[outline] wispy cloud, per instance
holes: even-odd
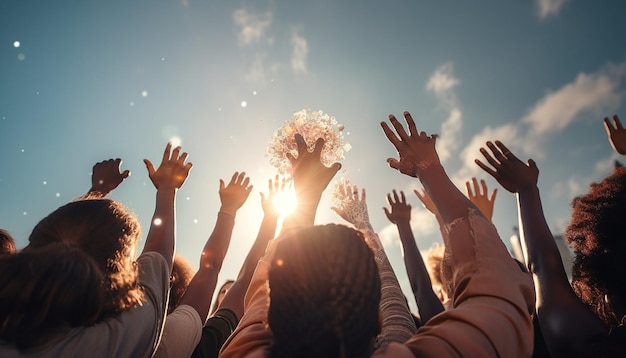
[[[291,38],[291,43],[293,47],[291,60],[291,64],[292,70],[296,73],[303,74],[307,74],[307,67],[306,62],[308,54],[308,46],[306,38],[300,36],[298,32],[294,31]]]
[[[239,46],[248,46],[263,40],[271,41],[271,39],[266,38],[266,33],[272,22],[272,13],[268,11],[260,13],[256,13],[246,8],[241,8],[234,11],[232,16],[235,23],[240,29],[238,36],[238,42]]]
[[[567,1],[568,0],[536,0],[536,4],[537,14],[540,19],[545,19],[551,16],[556,16]]]
[[[429,79],[426,85],[426,89],[435,94],[441,106],[447,110],[449,114],[447,119],[442,124],[440,137],[438,141],[438,153],[442,162],[446,161],[458,147],[463,121],[462,112],[458,104],[454,88],[460,84],[460,80],[453,75],[453,64],[450,62],[439,66]]]
[[[532,135],[546,135],[553,134],[562,130],[568,126],[582,114],[589,114],[593,116],[601,116],[605,113],[614,111],[618,108],[624,95],[618,90],[622,78],[626,72],[626,63],[616,66],[610,65],[595,73],[579,73],[574,81],[565,85],[556,91],[550,92],[532,108],[522,121],[530,125],[530,131]]]

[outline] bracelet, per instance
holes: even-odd
[[[221,210],[217,212],[219,213],[217,214],[221,213],[231,216],[234,220],[235,216],[235,215],[230,213],[226,211]]]

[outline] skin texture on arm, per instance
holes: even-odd
[[[407,204],[404,192],[400,191],[400,197],[397,192],[393,189],[393,196],[388,194],[387,199],[391,209],[384,207],[384,211],[389,221],[396,225],[398,230],[400,239],[402,244],[404,263],[411,286],[419,311],[421,320],[425,323],[432,317],[443,311],[444,307],[432,289],[432,283],[425,264],[417,246],[410,224],[411,214],[411,206]]]
[[[376,347],[381,347],[393,342],[402,343],[412,336],[417,329],[395,274],[378,236],[374,231],[370,222],[366,202],[366,191],[362,189],[361,198],[357,187],[343,186],[344,198],[339,207],[331,207],[334,211],[344,219],[352,224],[363,233],[370,247],[374,253],[378,266],[381,285],[380,313],[381,317],[381,332],[377,338]],[[353,195],[349,195],[351,189]]]
[[[219,194],[221,202],[221,206],[214,229],[204,247],[201,255],[199,268],[190,283],[180,302],[194,308],[200,316],[202,322],[206,321],[214,291],[217,284],[218,275],[220,271],[231,240],[237,210],[245,203],[252,189],[249,183],[250,179],[243,173],[235,172],[227,186],[220,178]]]
[[[264,215],[257,237],[246,257],[237,278],[225,295],[218,309],[226,308],[234,312],[240,320],[244,312],[244,302],[245,294],[247,290],[258,262],[264,254],[269,241],[273,239],[275,234],[279,213],[274,204],[274,200],[279,193],[285,190],[286,185],[285,180],[280,181],[277,174],[273,182],[270,178],[268,186],[269,192],[267,197],[261,192],[261,203]]]
[[[494,206],[495,202],[495,198],[497,193],[497,189],[494,189],[490,197],[488,194],[489,192],[486,183],[482,178],[480,181],[481,187],[479,188],[477,179],[473,176],[472,179],[473,191],[469,181],[466,182],[466,187],[469,199],[475,204],[487,219],[492,220]]]
[[[532,273],[537,293],[536,302],[537,315],[546,344],[552,355],[557,357],[577,356],[586,351],[584,346],[593,339],[608,333],[608,328],[580,301],[571,288],[556,244],[545,220],[537,183],[539,171],[535,163],[531,158],[526,164],[520,160],[501,142],[486,142],[491,154],[484,148],[480,149],[489,166],[477,159],[475,163],[496,179],[509,192],[516,194],[518,205],[520,224],[520,236],[528,269]]]
[[[156,252],[162,255],[165,259],[171,272],[175,247],[175,198],[177,190],[183,185],[188,176],[193,163],[185,163],[188,154],[184,152],[180,155],[181,147],[176,147],[172,152],[171,147],[171,143],[168,143],[164,152],[161,163],[155,171],[153,164],[148,159],[144,159],[150,179],[157,190],[155,211],[153,217],[143,250],[143,252]]]
[[[618,153],[622,155],[626,155],[626,129],[622,125],[617,115],[613,116],[613,124],[611,124],[608,117],[604,118],[604,126],[608,135],[608,139],[613,149]]]

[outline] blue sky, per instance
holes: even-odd
[[[261,222],[260,192],[275,172],[264,150],[274,131],[297,110],[308,108],[328,112],[345,126],[346,139],[351,146],[339,175],[367,190],[371,222],[382,237],[401,282],[410,296],[395,228],[389,224],[382,211],[386,193],[396,188],[410,192],[420,184],[387,168],[385,159],[395,155],[378,124],[390,114],[410,110],[420,130],[440,134],[439,152],[447,170],[461,188],[472,175],[487,179],[490,189],[497,185],[472,163],[484,141],[500,139],[522,158],[534,157],[540,169],[539,183],[550,228],[557,234],[567,225],[571,197],[584,193],[588,184],[608,174],[615,158],[601,123],[602,117],[624,113],[626,58],[623,20],[626,4],[617,0],[599,2],[568,0],[502,1],[225,1],[172,0],[144,1],[31,1],[3,0],[0,5],[0,148],[4,154],[0,160],[0,227],[10,230],[22,248],[33,225],[54,209],[88,190],[93,163],[118,156],[133,175],[111,195],[124,202],[137,213],[146,231],[154,206],[155,191],[146,174],[143,157],[157,162],[167,141],[177,137],[195,167],[178,197],[178,250],[196,266],[200,251],[212,229],[219,208],[218,179],[229,179],[234,171],[247,171],[256,188],[238,215],[232,243],[219,281],[235,276]],[[435,220],[426,213],[413,194],[407,195],[414,208],[412,224],[421,250],[440,240]],[[500,189],[496,201],[494,223],[506,243],[517,220],[514,196]],[[332,204],[327,194],[318,212],[318,223],[343,221],[329,209]]]

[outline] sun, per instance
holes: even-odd
[[[273,201],[274,209],[278,212],[280,216],[285,217],[292,213],[295,210],[297,202],[296,196],[293,187],[289,188],[276,193]]]

